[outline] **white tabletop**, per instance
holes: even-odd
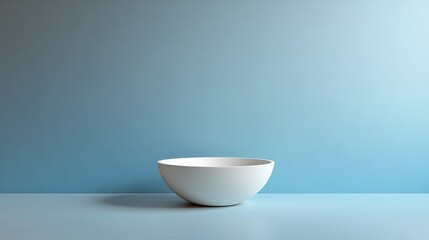
[[[260,194],[242,204],[230,207],[201,207],[189,204],[172,194],[0,194],[0,239],[9,240],[77,240],[96,239],[100,240],[121,239],[131,240],[136,239],[214,239],[218,240],[231,239],[264,239],[301,240],[312,239],[331,240],[360,239],[364,240],[429,239],[429,194]]]

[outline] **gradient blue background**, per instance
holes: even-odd
[[[0,192],[169,192],[158,173],[156,159],[190,156],[243,156],[276,159],[276,168],[264,192],[429,192],[429,1],[417,0],[406,1],[370,0],[363,1],[339,0],[250,1],[246,0],[162,1],[32,1],[0,0]]]

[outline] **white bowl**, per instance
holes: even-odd
[[[226,157],[198,157],[194,158],[179,158],[162,160],[158,161],[158,167],[163,178],[172,191],[182,198],[188,201],[199,205],[210,206],[226,206],[238,204],[253,196],[260,191],[270,178],[274,165],[274,161],[262,159]]]

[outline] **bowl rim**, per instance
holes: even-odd
[[[180,157],[176,158],[170,158],[159,160],[157,162],[158,166],[161,165],[174,167],[195,168],[247,168],[260,167],[270,165],[274,165],[275,161],[267,159],[262,158],[242,157]],[[201,166],[185,165],[170,163],[171,161],[178,160],[182,160],[184,159],[242,159],[255,161],[259,161],[262,163],[260,164],[246,165],[226,166],[228,165],[222,166]]]

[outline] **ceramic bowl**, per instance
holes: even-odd
[[[253,196],[262,189],[269,179],[274,167],[274,161],[262,159],[229,157],[196,157],[194,158],[181,158],[167,159],[158,161],[158,167],[163,178],[172,191],[182,198],[192,203],[207,206],[226,206],[238,204]]]

